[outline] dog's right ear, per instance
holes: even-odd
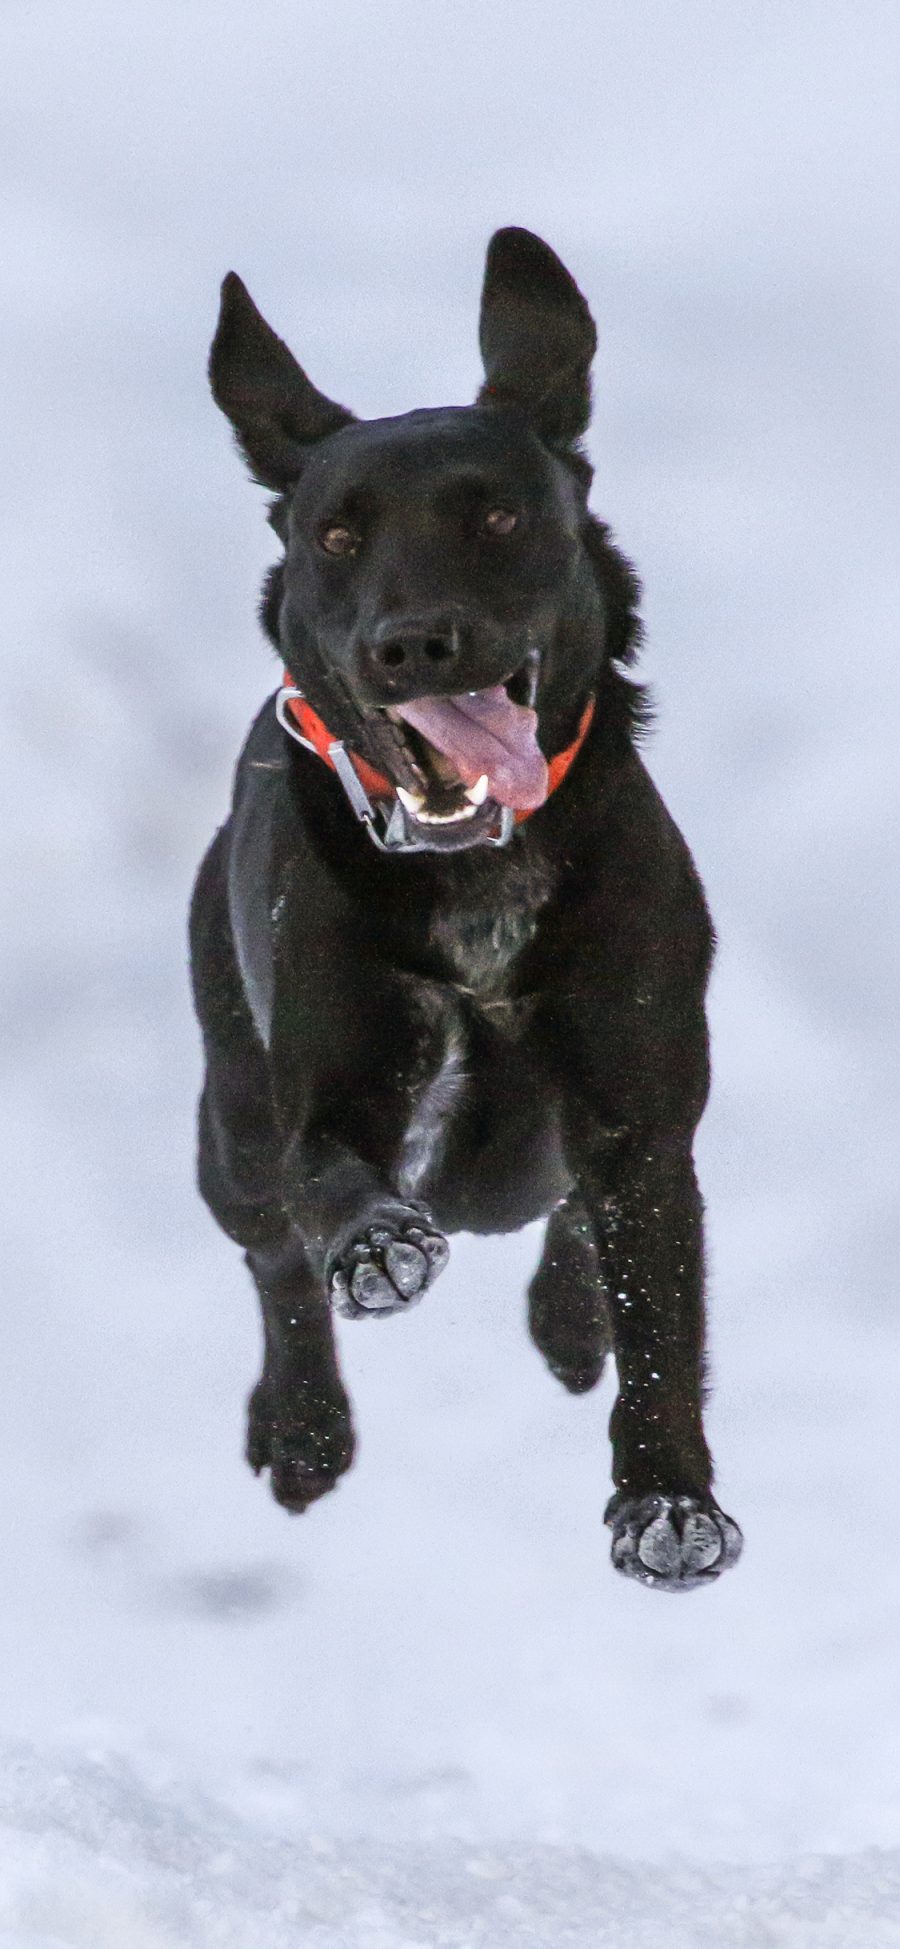
[[[209,377],[214,399],[231,423],[254,478],[264,486],[283,492],[299,477],[306,447],[351,422],[355,416],[320,393],[257,309],[238,274],[229,271],[222,285],[220,316],[210,354]]]

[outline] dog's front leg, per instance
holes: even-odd
[[[658,1589],[686,1589],[709,1581],[736,1560],[741,1548],[740,1530],[718,1507],[711,1493],[712,1463],[703,1428],[704,1330],[702,1208],[687,1137],[659,1127],[590,1132],[590,1116],[581,1115],[574,1144],[581,1189],[591,1215],[601,1275],[611,1314],[619,1390],[611,1421],[615,1493],[607,1509],[615,1568]]]
[[[417,1195],[410,1196],[400,1181],[405,1142],[431,1065],[440,1055],[440,1039],[410,999],[409,984],[368,960],[351,941],[327,956],[327,978],[293,992],[276,1013],[270,1068],[283,1138],[282,1195],[287,1214],[299,1231],[332,1305],[347,1317],[365,1317],[405,1310],[419,1299],[447,1262],[448,1247]]]

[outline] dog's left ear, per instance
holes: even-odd
[[[597,343],[596,329],[589,308],[573,278],[549,246],[531,232],[514,226],[497,231],[489,244],[482,297],[479,336],[486,378],[478,403],[516,404],[526,411],[541,435],[549,444],[571,444],[586,430],[591,412],[590,367]]]
[[[255,479],[263,485],[283,492],[299,478],[306,447],[351,422],[355,416],[320,393],[308,378],[287,347],[262,317],[238,274],[229,271],[222,285],[220,314],[209,360],[209,376],[214,399],[230,421]]]

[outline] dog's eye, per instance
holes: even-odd
[[[328,523],[320,529],[318,539],[323,550],[331,555],[340,556],[354,554],[358,545],[359,537],[354,530],[341,523]]]
[[[492,536],[505,537],[511,534],[518,524],[518,515],[512,510],[500,507],[490,509],[485,515],[483,522],[484,530]]]

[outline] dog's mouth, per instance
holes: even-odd
[[[418,827],[451,829],[475,820],[488,826],[500,808],[530,812],[546,800],[549,768],[537,741],[538,718],[533,703],[537,672],[530,662],[505,682],[484,689],[445,696],[424,696],[388,708],[382,715],[391,729],[386,750],[394,759],[396,791],[409,821]]]

